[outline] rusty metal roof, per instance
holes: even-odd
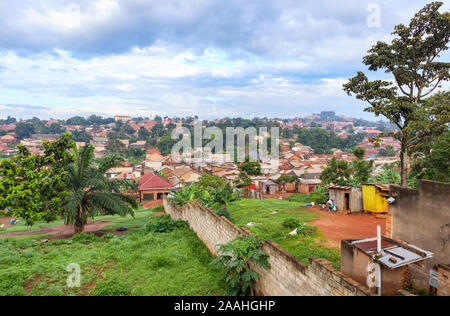
[[[351,186],[340,186],[336,185],[334,186],[328,186],[328,189],[332,189],[345,190],[349,190],[353,187]]]
[[[360,242],[355,244],[355,247],[363,251],[368,254],[370,254],[377,251],[377,240],[375,239],[376,240],[372,240],[362,241]],[[383,241],[382,239],[381,244],[382,249],[393,246],[394,245],[384,240]]]
[[[414,263],[426,260],[432,258],[434,254],[432,252],[426,251],[410,244],[401,246],[401,244],[396,241],[391,240],[392,242],[383,238],[381,241],[381,253],[377,257],[377,238],[370,238],[352,242],[353,246],[361,250],[365,253],[373,258],[374,262],[378,262],[388,268],[393,269]]]

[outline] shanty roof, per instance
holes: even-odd
[[[154,173],[149,173],[141,177],[141,178],[139,182],[139,190],[163,189],[172,189],[174,188],[172,184],[165,179],[159,176]]]
[[[432,258],[434,254],[433,253],[419,248],[413,245],[402,243],[382,236],[381,245],[381,251],[380,256],[377,256],[377,238],[372,238],[354,241],[351,245],[361,250],[369,256],[373,256],[373,260],[389,268],[393,269]]]
[[[274,182],[270,180],[263,180],[260,182],[267,186],[275,186],[278,185]]]
[[[362,185],[374,186],[379,189],[382,190],[389,190],[390,186],[390,184],[381,184],[371,183],[367,183],[369,184],[364,184]]]
[[[328,189],[346,190],[349,190],[353,187],[351,186],[340,186],[337,185],[333,186],[328,186]]]
[[[323,182],[319,179],[301,179],[301,184],[316,185],[318,185],[322,183]]]

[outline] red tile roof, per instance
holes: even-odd
[[[161,152],[156,149],[150,149],[147,153],[147,155],[155,154],[156,153],[160,155],[161,155]]]
[[[139,190],[164,189],[172,189],[174,188],[172,184],[165,179],[153,173],[150,173],[145,175],[140,179],[139,184]]]

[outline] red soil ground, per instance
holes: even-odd
[[[308,208],[321,215],[321,218],[310,223],[310,224],[319,228],[328,240],[327,245],[331,247],[340,248],[341,240],[346,239],[358,239],[375,237],[377,233],[377,225],[381,225],[382,234],[385,234],[386,219],[382,218],[377,218],[377,216],[373,214],[366,214],[362,213],[358,214],[330,213],[317,207]]]
[[[74,229],[70,226],[63,225],[59,226],[46,227],[40,230],[29,232],[20,232],[12,233],[0,234],[0,238],[13,237],[29,236],[38,235],[53,235],[57,238],[71,238],[74,234]],[[113,224],[110,222],[101,221],[97,222],[90,222],[85,226],[84,233],[94,233],[98,232],[101,228]],[[4,222],[5,218],[1,218],[3,224]]]
[[[10,221],[11,218],[5,218],[7,217],[3,218],[4,217],[0,218],[0,226],[3,225],[4,225],[4,228],[11,226]]]

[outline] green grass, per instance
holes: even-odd
[[[156,212],[163,212],[165,209],[161,206],[151,208],[141,208],[135,211],[135,220],[129,214],[125,217],[115,216],[111,215],[107,216],[98,216],[92,221],[102,221],[111,222],[112,224],[103,228],[102,230],[105,231],[111,230],[122,226],[126,226],[131,229],[141,227],[147,222],[149,217],[153,215]],[[40,230],[47,227],[64,225],[64,220],[59,220],[49,223],[39,222],[32,226],[27,226],[24,222],[19,219],[19,224],[5,228],[0,230],[0,234],[22,232],[31,232]]]
[[[0,239],[0,295],[148,295],[190,295],[199,296],[228,294],[221,282],[225,273],[210,264],[213,258],[193,231],[183,227],[168,234],[148,233],[142,229],[120,236],[106,235],[100,238],[83,234],[70,239],[54,240],[44,244],[36,241],[36,237],[8,238]],[[81,268],[81,288],[69,289],[65,283],[70,273],[65,270],[70,263],[78,263]]]
[[[288,201],[293,202],[299,203],[304,205],[312,202],[312,199],[310,195],[306,194],[294,194],[289,197],[288,196]]]
[[[335,268],[339,268],[340,262],[340,254],[338,250],[322,246],[326,240],[320,232],[316,235],[312,237],[308,237],[299,235],[293,236],[287,235],[293,230],[283,227],[282,223],[286,218],[294,218],[302,222],[307,223],[319,218],[319,215],[301,206],[305,203],[290,202],[285,200],[267,199],[262,200],[250,199],[242,199],[229,207],[229,211],[234,220],[235,224],[240,227],[245,227],[257,235],[264,239],[269,239],[275,242],[287,251],[308,265],[308,257],[324,258],[332,262]],[[246,226],[250,221],[258,224],[251,226]],[[272,214],[276,211],[278,213]]]

